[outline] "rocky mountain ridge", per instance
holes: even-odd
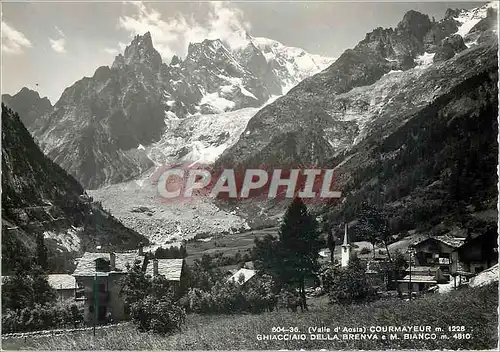
[[[473,43],[468,31],[465,35],[469,50],[460,34],[455,34],[459,29],[460,22],[454,18],[446,18],[438,22],[432,22],[427,16],[410,10],[394,30],[378,28],[371,32],[352,49],[348,49],[328,68],[304,80],[284,96],[263,108],[248,122],[247,127],[236,144],[225,151],[217,162],[217,166],[258,166],[262,164],[272,165],[281,159],[266,151],[273,150],[278,154],[280,150],[271,146],[276,141],[289,134],[300,136],[315,135],[319,144],[325,142],[326,155],[312,154],[307,157],[300,157],[295,163],[313,164],[347,151],[369,134],[377,121],[390,118],[390,115],[404,116],[406,111],[422,107],[437,97],[450,81],[457,79],[440,68],[446,69],[450,63],[432,68],[433,59],[443,47],[451,46],[453,50],[471,53],[480,45],[483,37],[486,46],[496,45],[496,37],[490,38],[490,33],[495,29],[491,27],[481,33]],[[472,13],[493,17],[497,11],[488,11],[493,5],[484,5],[481,11],[474,9]],[[469,67],[464,57],[461,72],[466,75],[477,69]],[[398,110],[393,110],[395,103],[395,94],[404,95],[408,101],[400,100]],[[452,59],[458,53],[448,52],[447,56],[435,61],[437,63]],[[450,28],[447,33],[442,31],[442,27]],[[437,30],[442,36],[434,35]],[[463,18],[463,11],[457,11]]]
[[[138,176],[155,165],[141,147],[160,141],[163,132],[168,130],[172,123],[194,115],[222,113],[249,107],[260,107],[273,96],[282,94],[283,87],[299,80],[305,73],[298,68],[288,74],[286,83],[275,74],[275,67],[281,67],[273,61],[268,63],[261,51],[252,42],[250,37],[247,47],[237,52],[231,51],[221,40],[207,40],[189,45],[187,56],[182,60],[175,56],[169,65],[163,63],[160,55],[153,46],[150,32],[141,36],[136,36],[121,54],[116,57],[111,67],[103,66],[98,68],[92,77],[85,77],[66,89],[54,106],[36,119],[27,118],[26,125],[46,154],[80,181],[85,187],[90,189],[113,183],[121,182]],[[324,58],[313,70],[321,70],[329,60]],[[302,51],[301,56],[310,55]],[[293,61],[293,54],[287,57]],[[14,101],[4,96],[10,102]]]
[[[53,107],[50,101],[47,97],[41,98],[38,92],[25,87],[23,87],[19,92],[14,95],[6,94],[2,94],[2,102],[10,107],[21,115],[21,120],[25,126],[31,126],[35,124],[37,119],[51,111]]]

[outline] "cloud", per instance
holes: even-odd
[[[127,45],[126,43],[120,42],[119,42],[116,48],[110,47],[105,47],[103,50],[105,53],[110,54],[114,56],[118,55],[119,53],[123,53]]]
[[[4,53],[13,54],[22,54],[25,49],[33,47],[31,43],[26,37],[23,33],[15,29],[8,24],[2,19],[1,26],[2,32],[1,36],[2,42],[1,48]]]
[[[244,20],[243,11],[233,7],[227,2],[210,2],[199,5],[208,7],[206,19],[202,22],[195,20],[194,15],[186,16],[179,14],[165,18],[155,9],[140,2],[129,2],[125,4],[133,6],[134,14],[121,16],[118,24],[119,28],[125,29],[132,36],[139,34],[141,35],[148,31],[151,33],[154,45],[164,59],[170,59],[174,54],[182,57],[186,55],[189,42],[200,42],[206,39],[221,39],[233,49],[247,44],[246,33],[250,28],[250,24]]]
[[[49,38],[50,45],[51,47],[55,52],[63,54],[67,52],[65,48],[65,46],[66,42],[64,38],[56,39]]]
[[[120,52],[124,52],[125,49],[127,45],[128,44],[121,42],[118,43],[119,50]]]
[[[109,54],[113,55],[117,55],[119,52],[119,50],[115,48],[107,48],[109,47],[105,48],[104,47],[103,51]]]
[[[66,37],[62,31],[59,27],[55,26],[55,28],[58,33],[60,38],[57,39],[49,38],[49,42],[51,47],[54,51],[58,53],[63,54],[67,52],[65,48],[66,42]]]

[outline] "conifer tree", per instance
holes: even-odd
[[[254,257],[256,261],[256,268],[272,275],[279,280],[281,285],[285,284],[291,287],[298,288],[305,309],[307,309],[305,295],[305,279],[314,275],[319,269],[318,257],[322,244],[319,235],[317,220],[308,212],[307,208],[301,199],[296,197],[288,208],[284,216],[283,221],[280,227],[278,240],[267,237],[262,240],[256,240],[256,246],[254,250]]]

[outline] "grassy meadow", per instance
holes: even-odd
[[[309,300],[310,308],[308,312],[291,313],[285,310],[257,315],[235,315],[229,316],[219,315],[211,316],[189,315],[182,331],[169,336],[163,336],[138,332],[132,324],[114,328],[99,330],[95,339],[90,331],[78,332],[57,336],[32,337],[19,339],[10,338],[2,339],[2,349],[83,350],[125,350],[156,349],[167,350],[174,349],[219,350],[242,349],[428,349],[493,349],[497,347],[498,335],[498,284],[492,284],[481,288],[467,288],[445,294],[437,294],[419,298],[410,302],[397,299],[379,301],[363,305],[342,306],[327,304],[327,297],[320,297]],[[310,340],[309,336],[306,341],[258,341],[257,334],[272,334],[272,327],[298,327],[301,333],[307,333],[308,327],[317,326],[339,327],[404,326],[430,325],[433,329],[440,326],[450,339],[420,340],[406,340],[402,338],[397,340],[357,340],[353,339],[333,341]],[[469,336],[455,335],[447,332],[450,326],[464,326]]]

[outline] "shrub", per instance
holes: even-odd
[[[172,302],[169,297],[165,297],[159,300],[151,295],[132,304],[131,311],[132,318],[140,331],[151,331],[160,334],[167,334],[179,330],[185,319],[185,311],[180,307]]]
[[[69,301],[52,305],[44,305],[36,304],[32,307],[26,307],[16,311],[9,309],[2,312],[2,332],[4,333],[32,331],[59,328],[76,327],[79,323],[83,321],[83,306]]]
[[[276,304],[276,298],[273,290],[275,289],[274,284],[270,276],[264,275],[263,277],[255,278],[243,285],[227,283],[223,280],[216,282],[209,292],[198,288],[191,288],[189,291],[180,301],[187,311],[202,314],[229,314],[246,312],[259,313]]]
[[[353,256],[347,268],[342,268],[332,267],[328,269],[325,274],[325,288],[327,289],[331,303],[338,303],[349,304],[369,301],[376,298],[376,291],[370,284],[366,276],[365,271],[358,258]]]
[[[181,325],[185,320],[185,311],[179,304],[179,302],[174,302],[175,291],[163,276],[149,277],[141,270],[139,263],[136,263],[123,280],[122,283],[122,294],[124,297],[125,303],[130,312],[130,316],[140,331],[151,331],[161,334],[166,334],[179,329]]]

